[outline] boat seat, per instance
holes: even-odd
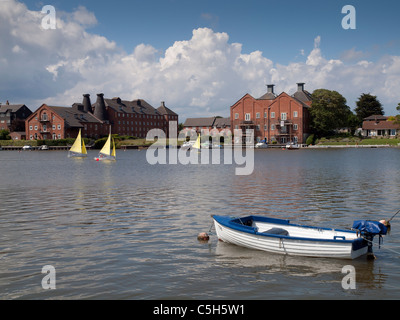
[[[280,228],[272,228],[270,229],[265,231],[262,233],[268,234],[281,235],[288,236],[289,234],[287,230]]]

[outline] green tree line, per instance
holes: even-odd
[[[317,89],[312,94],[312,107],[310,108],[311,122],[310,124],[312,132],[316,137],[326,137],[334,134],[336,129],[345,128],[349,128],[353,134],[357,128],[362,126],[363,119],[372,115],[384,115],[383,107],[377,98],[377,96],[372,95],[369,93],[362,93],[356,102],[356,107],[353,112],[347,104],[346,99],[338,92],[325,89]],[[398,108],[400,111],[400,102]]]

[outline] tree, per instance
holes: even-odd
[[[320,137],[329,135],[333,133],[335,129],[347,127],[352,113],[350,109],[346,104],[346,99],[338,92],[325,89],[317,89],[312,94],[312,105],[310,109],[311,119],[311,126],[315,134]]]
[[[9,135],[10,131],[9,133],[9,130],[5,129],[1,129],[0,132],[0,140],[9,140],[12,138]]]
[[[395,122],[396,124],[400,124],[400,115],[396,115],[395,118]],[[400,104],[399,102],[396,108],[399,112],[400,110]]]
[[[362,124],[364,118],[366,118],[372,115],[384,115],[384,113],[382,105],[377,98],[377,96],[374,96],[368,93],[368,94],[363,93],[361,95],[356,103],[357,107],[355,109],[356,114],[359,121],[359,124]]]

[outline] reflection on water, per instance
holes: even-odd
[[[235,165],[164,165],[152,166],[146,163],[145,151],[120,151],[116,162],[96,162],[92,160],[96,153],[89,154],[88,159],[68,159],[65,152],[0,152],[0,294],[3,299],[23,298],[28,299],[66,298],[113,299],[210,299],[337,298],[400,298],[399,255],[389,250],[374,248],[379,260],[371,262],[360,259],[353,261],[280,256],[241,248],[219,242],[213,233],[209,244],[199,243],[196,238],[199,232],[208,230],[211,225],[211,214],[241,215],[258,214],[290,219],[294,222],[324,226],[349,228],[354,220],[388,218],[399,209],[400,181],[400,149],[352,149],[348,150],[301,150],[290,152],[279,150],[255,150],[255,172],[250,176],[235,176]],[[53,265],[57,272],[57,290],[46,291],[41,288],[41,268],[48,264]],[[355,265],[357,273],[357,290],[349,291],[341,289],[342,267],[349,264]],[[395,220],[391,234],[384,242],[395,248],[400,246]]]

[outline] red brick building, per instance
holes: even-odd
[[[131,101],[121,100],[121,98],[117,97],[110,99],[103,98],[103,94],[98,94],[97,101],[92,106],[94,116],[101,120],[110,123],[112,127],[112,133],[122,135],[135,136],[141,138],[145,138],[149,130],[157,128],[158,129],[162,129],[168,137],[169,123],[171,121],[176,121],[178,125],[178,115],[174,112],[165,106],[165,102],[161,102],[160,108],[156,109],[144,100],[140,99]]]
[[[178,115],[165,106],[164,101],[157,110],[144,100],[140,99],[131,101],[122,100],[118,97],[110,99],[104,98],[104,94],[99,93],[95,103],[91,103],[89,94],[84,94],[82,103],[75,103],[70,107],[55,107],[44,104],[29,117],[26,121],[26,135],[28,139],[54,139],[75,138],[81,128],[82,136],[96,139],[108,135],[111,125],[111,132],[115,134],[145,138],[149,130],[156,128],[162,129],[168,135],[169,121],[176,121],[178,124]]]
[[[49,139],[53,140],[69,138],[74,138],[78,135],[79,129],[82,129],[82,137],[98,138],[108,134],[109,130],[109,124],[98,119],[91,112],[84,112],[79,105],[75,105],[72,107],[67,107],[49,106],[44,104],[29,117],[26,119],[26,138],[30,140],[40,140]]]
[[[26,105],[22,104],[14,105],[10,105],[8,100],[5,105],[0,105],[0,130],[4,129],[10,132],[15,132],[13,131],[21,132],[25,132],[25,121],[28,116],[32,114],[32,112]]]
[[[298,83],[297,91],[291,96],[284,92],[279,95],[274,94],[274,85],[268,85],[268,92],[261,97],[257,99],[248,94],[244,96],[231,107],[231,129],[242,129],[243,136],[246,137],[246,129],[253,129],[255,141],[259,141],[265,139],[270,143],[285,144],[289,142],[299,143],[300,144],[305,143],[306,139],[310,133],[309,124],[310,118],[309,109],[311,106],[311,94],[304,90],[304,83]]]
[[[396,121],[392,120],[388,117],[381,115],[372,115],[364,119],[362,126],[362,135],[365,137],[380,137],[395,138],[399,135],[400,131],[400,124],[397,124]]]
[[[201,133],[201,130],[209,130],[210,133],[218,131],[218,132],[230,130],[231,128],[231,123],[230,118],[214,117],[208,117],[206,118],[187,118],[183,126],[183,132],[193,130],[197,133]]]

